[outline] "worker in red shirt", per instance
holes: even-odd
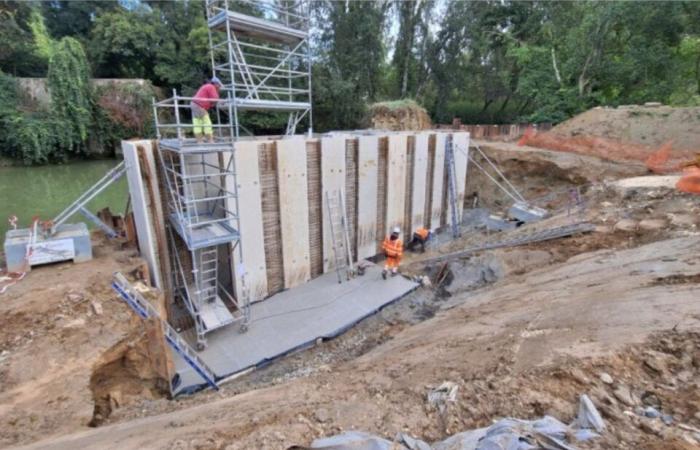
[[[209,142],[213,144],[214,140],[212,123],[208,111],[213,107],[215,107],[219,98],[219,92],[222,86],[221,80],[216,77],[212,77],[210,81],[201,86],[197,91],[190,104],[192,113],[193,127],[193,132],[198,143],[202,143],[204,134]]]
[[[400,231],[400,227],[394,227],[392,230],[390,235],[385,237],[382,245],[386,258],[384,269],[382,272],[382,276],[385,280],[390,269],[392,276],[396,275],[403,253],[403,242],[399,237]]]

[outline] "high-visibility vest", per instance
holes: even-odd
[[[430,233],[428,229],[421,227],[415,231],[415,234],[419,236],[421,239],[425,241],[428,237],[429,233]]]
[[[402,240],[398,238],[392,241],[388,235],[384,240],[382,247],[387,257],[401,257],[403,252],[403,245]]]

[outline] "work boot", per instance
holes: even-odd
[[[393,270],[391,274],[392,277],[396,276],[398,273],[397,271]]]
[[[387,271],[385,268],[382,272],[382,277],[385,281],[387,278]]]

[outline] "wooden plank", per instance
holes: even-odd
[[[431,216],[431,227],[434,229],[438,228],[442,226],[441,218],[442,214],[443,196],[444,172],[445,142],[446,133],[437,133],[435,136],[435,155],[433,167],[432,209]]]
[[[464,206],[468,160],[468,152],[470,136],[468,132],[455,132],[453,137],[455,160],[456,183],[457,193],[457,201],[458,219],[461,221]]]
[[[309,233],[308,210],[308,181],[307,183],[305,140],[299,137],[277,141],[277,153],[280,214],[284,279],[284,288],[290,288],[308,281],[310,277]]]
[[[426,226],[426,221],[424,215],[426,200],[426,189],[428,162],[429,133],[422,132],[415,135],[413,173],[412,198],[412,216],[410,229],[406,230],[407,236],[418,228]]]
[[[258,152],[260,143],[256,141],[240,141],[235,143],[235,149],[234,153],[235,161],[236,177],[239,199],[241,246],[241,253],[236,248],[233,252],[233,272],[236,297],[240,299],[241,276],[244,274],[251,302],[264,299],[268,295],[267,280],[267,270],[265,258],[264,235],[262,216],[261,186],[259,172]],[[243,257],[243,270],[240,269],[240,253]],[[226,205],[231,210],[236,210],[232,205]],[[227,202],[235,203],[235,199],[228,199]],[[229,191],[233,192],[232,187],[228,186]]]
[[[402,228],[402,236],[406,231],[404,230],[405,194],[405,187],[407,148],[407,134],[393,134],[388,136],[387,188],[387,202],[385,226],[385,234],[394,227],[398,227]]]
[[[378,136],[358,136],[358,152],[357,217],[357,246],[358,260],[374,256],[376,252],[377,193],[378,171]]]
[[[333,249],[333,245],[328,207],[327,206],[327,194],[335,197],[340,189],[344,191],[345,185],[345,136],[341,135],[339,136],[325,137],[321,138],[321,176],[322,198],[323,268],[324,273],[335,268],[335,255]]]
[[[127,170],[126,174],[129,191],[141,256],[147,261],[154,285],[158,288],[164,287],[160,275],[160,268],[157,249],[157,240],[151,217],[149,213],[151,206],[147,190],[140,167],[137,146],[152,147],[151,140],[140,140],[138,141],[122,141],[121,144]]]

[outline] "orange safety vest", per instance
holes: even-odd
[[[421,227],[415,231],[416,236],[417,235],[424,241],[428,238],[429,232],[429,230],[425,228]]]
[[[389,235],[384,240],[382,245],[382,249],[384,250],[386,257],[393,258],[400,258],[403,253],[403,244],[401,239],[391,240]]]

